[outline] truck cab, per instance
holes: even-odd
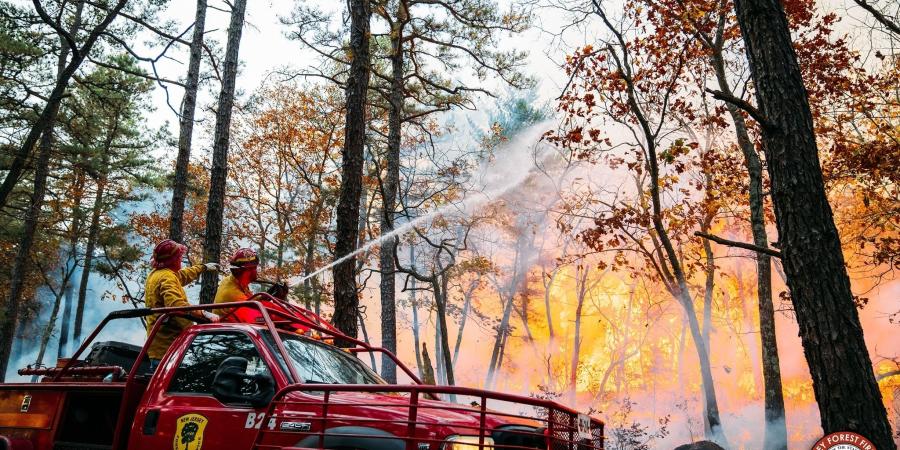
[[[293,449],[297,448],[423,450],[497,448],[591,449],[603,447],[603,423],[549,401],[460,387],[423,385],[393,354],[343,335],[308,311],[265,297],[231,306],[258,310],[260,319],[252,323],[197,324],[183,331],[154,369],[146,363],[146,345],[129,361],[101,357],[79,360],[101,328],[111,320],[162,314],[148,336],[148,343],[168,318],[213,305],[135,310],[110,314],[72,357],[55,368],[26,368],[19,373],[44,376],[40,383],[0,384],[0,449],[118,449],[141,450],[168,448],[179,450],[222,449]],[[388,384],[357,356],[367,352],[385,352],[412,381],[408,384]]]

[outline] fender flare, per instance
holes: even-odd
[[[368,427],[356,426],[340,426],[326,429],[323,447],[327,449],[340,448],[351,448],[371,450],[406,450],[404,440],[389,432],[382,430]],[[315,448],[319,446],[319,435],[311,435],[297,442],[296,447],[305,448]]]
[[[11,439],[6,436],[0,435],[0,450],[32,450],[33,446],[31,442],[22,439],[16,438]]]

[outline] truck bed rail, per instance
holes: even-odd
[[[439,450],[445,448],[445,437],[434,431],[446,426],[455,430],[455,434],[469,438],[467,449],[503,449],[601,450],[604,442],[604,425],[555,402],[534,398],[461,387],[421,385],[348,385],[297,384],[288,386],[277,393],[266,414],[267,420],[259,429],[254,448],[258,450],[297,448],[333,448],[338,441],[349,439],[362,439],[377,448],[415,450]],[[449,412],[465,416],[466,420],[446,424],[434,418]],[[468,404],[429,401],[432,396],[475,400]],[[375,394],[360,400],[359,393]],[[285,447],[284,442],[294,440],[291,447]],[[579,425],[579,419],[590,421]],[[302,417],[296,411],[305,411]]]

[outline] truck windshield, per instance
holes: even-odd
[[[296,335],[285,333],[280,333],[284,346],[297,373],[305,383],[316,384],[388,384],[355,357],[338,349],[314,340]],[[264,333],[265,338],[275,355],[281,360],[281,356],[270,333]]]

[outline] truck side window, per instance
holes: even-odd
[[[188,348],[170,383],[168,393],[212,394],[212,385],[216,370],[223,360],[231,356],[238,356],[248,359],[247,374],[260,374],[269,372],[256,347],[247,335],[240,333],[209,333],[197,335]],[[253,394],[252,386],[243,386],[249,391],[244,394]]]

